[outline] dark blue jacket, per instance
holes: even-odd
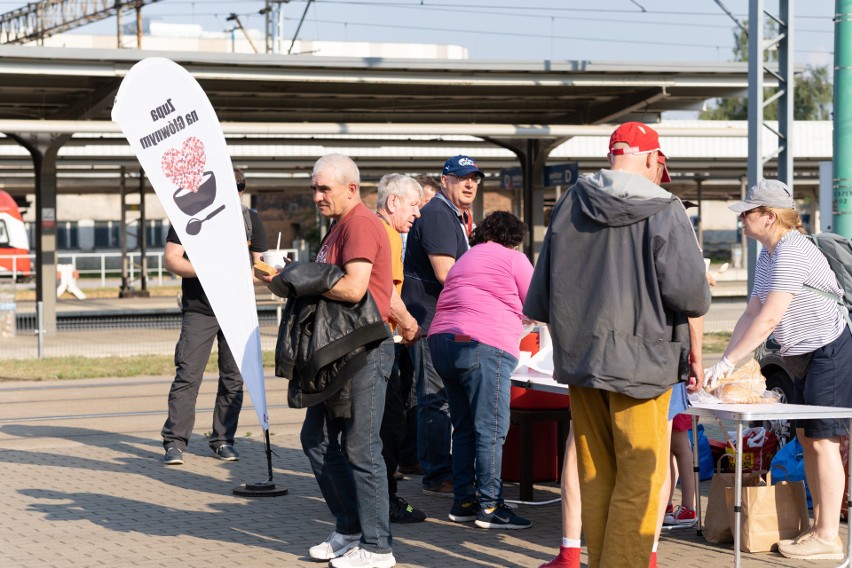
[[[679,199],[640,176],[618,171],[603,170],[593,176],[584,177],[556,204],[522,311],[530,318],[548,323],[554,347],[554,378],[560,383],[617,392],[639,399],[655,398],[688,376],[687,357],[690,349],[688,318],[706,314],[711,302],[702,255],[686,211]]]

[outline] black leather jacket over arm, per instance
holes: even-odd
[[[275,294],[287,298],[279,329],[275,358],[275,374],[290,380],[288,403],[291,407],[302,408],[325,402],[334,417],[347,417],[351,415],[350,378],[366,364],[366,351],[389,337],[386,325],[369,291],[357,304],[330,300],[320,295],[333,287],[344,274],[338,266],[330,264],[293,262],[287,265],[272,282],[270,288]]]

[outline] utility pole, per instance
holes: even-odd
[[[231,13],[226,19],[226,21],[234,21],[237,28],[241,30],[244,36],[249,43],[254,53],[259,53],[254,43],[249,35],[247,31],[243,26],[239,18],[235,13]]]
[[[266,7],[259,12],[265,16],[266,53],[277,53],[281,51],[280,45],[283,37],[284,27],[283,8],[282,4],[289,3],[291,0],[266,0]]]
[[[847,158],[852,150],[852,104],[846,99],[846,95],[852,87],[852,76],[850,69],[852,62],[852,0],[836,0],[835,17],[834,105],[833,112],[834,127],[833,142],[833,172],[832,176],[833,200],[832,207],[834,232],[848,238],[852,238],[852,165]]]
[[[265,53],[269,54],[273,52],[274,40],[273,35],[271,10],[271,0],[266,0],[264,9],[262,9],[260,13],[264,15],[265,23]]]
[[[122,10],[118,9],[116,12],[116,32],[117,48],[120,49],[122,48],[123,39],[122,20]]]
[[[142,50],[143,26],[142,12],[143,0],[136,0],[136,4],[135,8],[136,14],[136,21],[137,43],[137,48]]]

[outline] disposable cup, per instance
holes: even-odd
[[[286,257],[287,259],[286,251],[278,249],[276,250],[267,250],[262,256],[264,262],[278,269],[283,268],[286,264]]]

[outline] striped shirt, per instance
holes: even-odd
[[[764,304],[770,291],[791,292],[795,296],[772,334],[781,347],[781,354],[787,356],[798,355],[811,352],[835,340],[846,329],[846,321],[834,302],[812,291],[802,288],[804,284],[839,296],[843,295],[836,278],[824,256],[808,238],[795,230],[782,236],[772,255],[765,248],[760,252],[755,269],[755,279],[752,295],[757,297]]]

